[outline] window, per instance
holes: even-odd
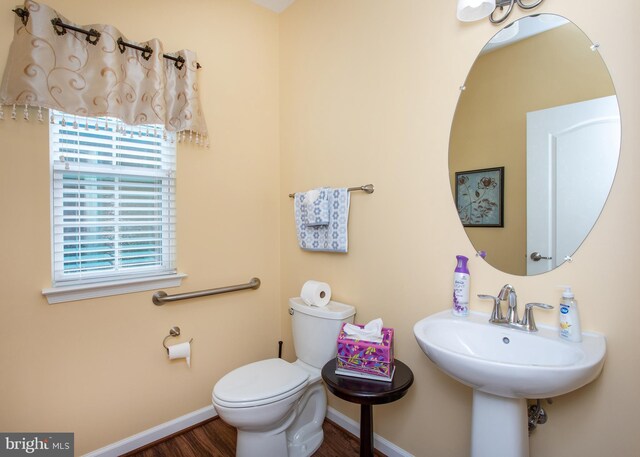
[[[175,188],[176,152],[175,143],[163,138],[163,129],[158,126],[128,126],[117,120],[109,118],[84,118],[53,111],[50,126],[50,145],[52,196],[51,212],[52,228],[52,271],[53,289],[42,292],[47,296],[57,289],[74,290],[80,287],[83,291],[89,283],[98,289],[107,282],[112,286],[114,281],[138,284],[167,275],[175,277]],[[98,293],[90,296],[110,295],[114,293]]]

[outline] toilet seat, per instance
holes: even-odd
[[[291,396],[305,388],[308,383],[309,373],[302,368],[278,358],[274,358],[251,363],[233,370],[221,378],[216,384],[213,390],[213,396],[216,404],[231,408],[237,408],[254,407],[269,404]]]

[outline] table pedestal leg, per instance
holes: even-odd
[[[360,444],[360,457],[373,457],[373,448],[374,450],[373,441],[373,422],[372,405],[361,404]]]

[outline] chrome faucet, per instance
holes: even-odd
[[[535,332],[539,329],[537,329],[533,315],[533,308],[537,307],[545,309],[553,309],[553,306],[541,303],[526,303],[525,310],[522,320],[518,319],[517,301],[517,297],[515,289],[512,285],[506,283],[502,288],[497,296],[485,295],[479,294],[477,298],[484,299],[490,299],[494,301],[494,307],[489,322],[494,324],[506,326],[530,332]],[[501,301],[507,301],[508,305],[507,314],[505,318],[502,312]]]
[[[511,325],[518,324],[519,320],[518,318],[517,301],[517,297],[515,289],[511,284],[505,284],[502,288],[497,297],[502,301],[508,300],[507,318],[506,316],[507,323]]]

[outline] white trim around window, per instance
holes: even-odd
[[[88,284],[63,286],[43,289],[42,293],[47,299],[49,304],[53,304],[65,302],[96,298],[115,295],[173,287],[180,287],[182,280],[188,276],[179,272],[174,274],[132,279],[126,279]],[[151,302],[151,296],[148,301]]]

